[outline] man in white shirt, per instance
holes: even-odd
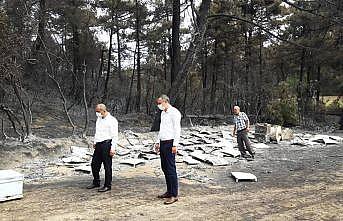
[[[100,192],[105,192],[111,190],[112,174],[112,158],[115,153],[115,148],[118,141],[118,123],[117,119],[110,114],[104,104],[98,104],[95,109],[97,118],[96,125],[96,129],[94,139],[94,145],[93,143],[94,152],[91,165],[93,177],[93,183],[86,188],[91,189],[100,187],[100,178],[99,173],[102,163],[104,164],[105,174],[105,182],[103,187],[98,190]]]
[[[167,191],[163,194],[158,196],[158,198],[166,198],[165,204],[171,204],[178,201],[178,183],[176,170],[175,157],[179,143],[181,131],[181,113],[174,107],[169,103],[169,98],[165,95],[161,95],[157,100],[158,108],[163,111],[161,113],[161,117],[160,130],[158,136],[159,143],[155,145],[156,151],[160,153],[161,162],[161,166],[164,173],[167,186]]]

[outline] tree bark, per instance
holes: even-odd
[[[132,70],[132,74],[130,83],[129,94],[127,100],[125,111],[125,114],[129,114],[128,113],[130,106],[132,95],[133,84],[135,72],[135,66],[136,58],[135,60],[136,54],[137,46],[136,44],[136,48],[134,52],[134,56],[133,60],[134,62]]]
[[[9,120],[10,121],[14,131],[19,137],[19,139],[23,141],[24,140],[24,136],[17,130],[16,126],[15,121],[17,122],[20,127],[21,125],[21,127],[24,133],[24,131],[22,125],[19,120],[13,112],[12,110],[7,107],[3,106],[5,105],[0,105],[0,110],[4,111],[6,114]]]
[[[77,98],[78,84],[78,72],[80,68],[80,55],[79,50],[80,42],[78,30],[78,27],[76,23],[78,21],[73,21],[71,22],[72,32],[72,38],[73,58],[73,72],[72,85],[72,89],[70,95],[74,95],[76,99]],[[73,9],[73,13],[76,13],[77,7],[79,6],[77,6],[75,1],[72,1]]]
[[[86,93],[86,75],[87,69],[86,62],[84,62],[83,77],[83,99],[85,111],[85,122],[82,134],[83,139],[85,136],[86,138],[89,122],[88,109]]]
[[[317,78],[316,93],[316,98],[317,104],[319,104],[320,98],[321,81],[321,67],[322,66],[318,65],[317,70]]]
[[[108,53],[108,59],[107,68],[107,72],[105,80],[103,95],[103,100],[106,101],[108,97],[108,87],[110,76],[111,68],[111,64],[112,48],[113,33],[113,29],[111,26],[110,31],[110,36],[109,34],[110,39]]]
[[[170,88],[169,93],[168,93],[171,99],[173,105],[179,92],[182,87],[182,85],[186,78],[189,72],[189,70],[193,63],[196,54],[203,40],[204,34],[206,30],[207,22],[207,18],[209,11],[211,0],[202,0],[200,7],[199,14],[197,18],[197,28],[198,26],[197,32],[193,34],[193,39],[190,43],[189,47],[187,51],[185,59],[182,63],[181,67],[176,77],[174,82],[174,86]]]
[[[172,28],[172,50],[171,65],[172,63],[171,70],[171,86],[172,86],[176,76],[178,74],[180,67],[181,54],[180,49],[180,0],[173,0],[173,9]]]
[[[29,114],[27,108],[28,108],[26,104],[25,104],[18,87],[17,83],[12,78],[12,87],[14,90],[16,96],[20,104],[21,109],[23,117],[25,128],[25,136],[31,136],[32,134],[30,119]]]
[[[121,82],[123,80],[122,75],[121,58],[121,47],[120,34],[120,30],[118,14],[116,12],[115,16],[116,22],[116,28],[117,40],[117,44],[118,52],[117,50],[118,68],[118,76]]]
[[[202,113],[204,114],[207,108],[206,102],[207,78],[208,73],[207,64],[207,56],[208,58],[207,43],[205,39],[204,44],[204,46],[202,56],[202,64],[201,62],[202,70]]]
[[[34,55],[41,50],[43,44],[44,44],[45,39],[45,35],[46,17],[46,0],[40,0],[39,3],[39,17],[38,32],[38,36],[40,37],[37,37],[35,46]]]
[[[218,39],[215,39],[214,44],[214,58],[212,71],[211,87],[210,104],[210,110],[212,114],[214,114],[216,110],[216,99],[217,81],[217,75],[219,63],[218,60],[219,59],[218,52]]]
[[[136,101],[136,112],[140,112],[141,98],[141,82],[140,57],[140,15],[139,10],[140,12],[139,5],[139,0],[136,0],[136,34],[137,52],[137,58],[136,56],[137,62],[137,82]]]

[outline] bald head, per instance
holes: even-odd
[[[97,113],[102,114],[98,116],[105,117],[106,117],[108,113],[107,110],[106,105],[102,104],[97,104],[95,110]]]
[[[238,106],[234,106],[233,109],[233,113],[237,115],[240,113],[240,107]]]
[[[107,111],[107,109],[106,105],[101,103],[102,104],[97,104],[96,107],[96,112],[98,108],[99,111]]]

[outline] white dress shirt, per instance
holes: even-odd
[[[161,141],[169,140],[173,139],[173,146],[178,146],[179,144],[180,137],[181,131],[181,114],[177,109],[170,105],[167,111],[162,111],[161,113],[161,117],[160,130],[158,135],[158,139]]]
[[[118,122],[116,118],[114,117],[108,112],[107,116],[105,117],[98,117],[96,123],[96,130],[94,138],[94,144],[107,140],[112,140],[112,147],[115,147],[118,141]]]

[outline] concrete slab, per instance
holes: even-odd
[[[242,172],[231,172],[231,175],[234,177],[236,182],[238,182],[244,180],[249,181],[253,181],[257,182],[257,178],[254,174]]]
[[[206,145],[207,146],[200,146],[201,151],[202,150],[207,154],[211,153],[214,149],[213,147],[210,147]]]
[[[200,163],[200,161],[194,159],[190,156],[183,156],[183,162],[184,162],[189,165],[196,165]]]
[[[233,148],[229,147],[225,147],[220,150],[220,151],[225,154],[229,155],[233,157],[237,157],[241,155],[238,149],[236,149],[232,147]]]
[[[88,155],[92,155],[92,154],[89,149],[89,148],[86,147],[72,146],[70,148],[72,154],[74,155],[81,156]]]
[[[327,135],[316,135],[308,140],[311,142],[315,142],[322,143],[326,145],[334,144],[338,144],[341,143],[337,141],[337,140],[329,138],[331,137]]]
[[[178,150],[178,155],[184,156],[188,156],[189,155],[186,151],[182,150]]]
[[[127,164],[132,166],[135,167],[140,164],[144,164],[145,162],[145,160],[140,159],[128,158],[130,159],[125,159],[120,161],[120,164]]]
[[[124,156],[130,154],[131,150],[130,149],[126,149],[119,147],[117,147],[116,150],[116,155],[120,156]]]
[[[329,137],[331,137],[329,138],[337,141],[341,143],[343,142],[343,137],[338,136],[334,136],[330,135]]]
[[[189,146],[194,144],[192,141],[188,140],[183,140],[179,143],[183,146]]]
[[[76,172],[77,171],[83,172],[89,174],[91,173],[91,166],[89,165],[81,165],[79,166],[74,168]]]
[[[89,162],[81,157],[77,156],[69,156],[71,157],[66,157],[62,158],[62,162],[67,163],[77,164]]]
[[[130,144],[134,146],[137,145],[141,144],[140,140],[135,138],[127,138],[127,139]]]
[[[252,143],[252,146],[257,149],[262,149],[271,148],[271,147],[264,143]]]
[[[226,156],[226,154],[225,154],[220,150],[215,150],[210,153],[215,156],[222,157]]]
[[[148,160],[158,159],[159,157],[159,155],[155,154],[150,154],[142,153],[138,156],[141,158]]]
[[[214,166],[224,166],[229,164],[227,160],[225,158],[212,155],[208,155],[206,158],[207,162],[208,162]]]
[[[228,164],[227,160],[222,157],[215,156],[210,154],[207,154],[198,152],[194,152],[190,154],[194,159],[199,160],[203,162],[208,163],[214,166],[221,166],[228,165]]]
[[[146,146],[153,145],[155,142],[156,141],[150,140],[142,140],[142,144]]]

